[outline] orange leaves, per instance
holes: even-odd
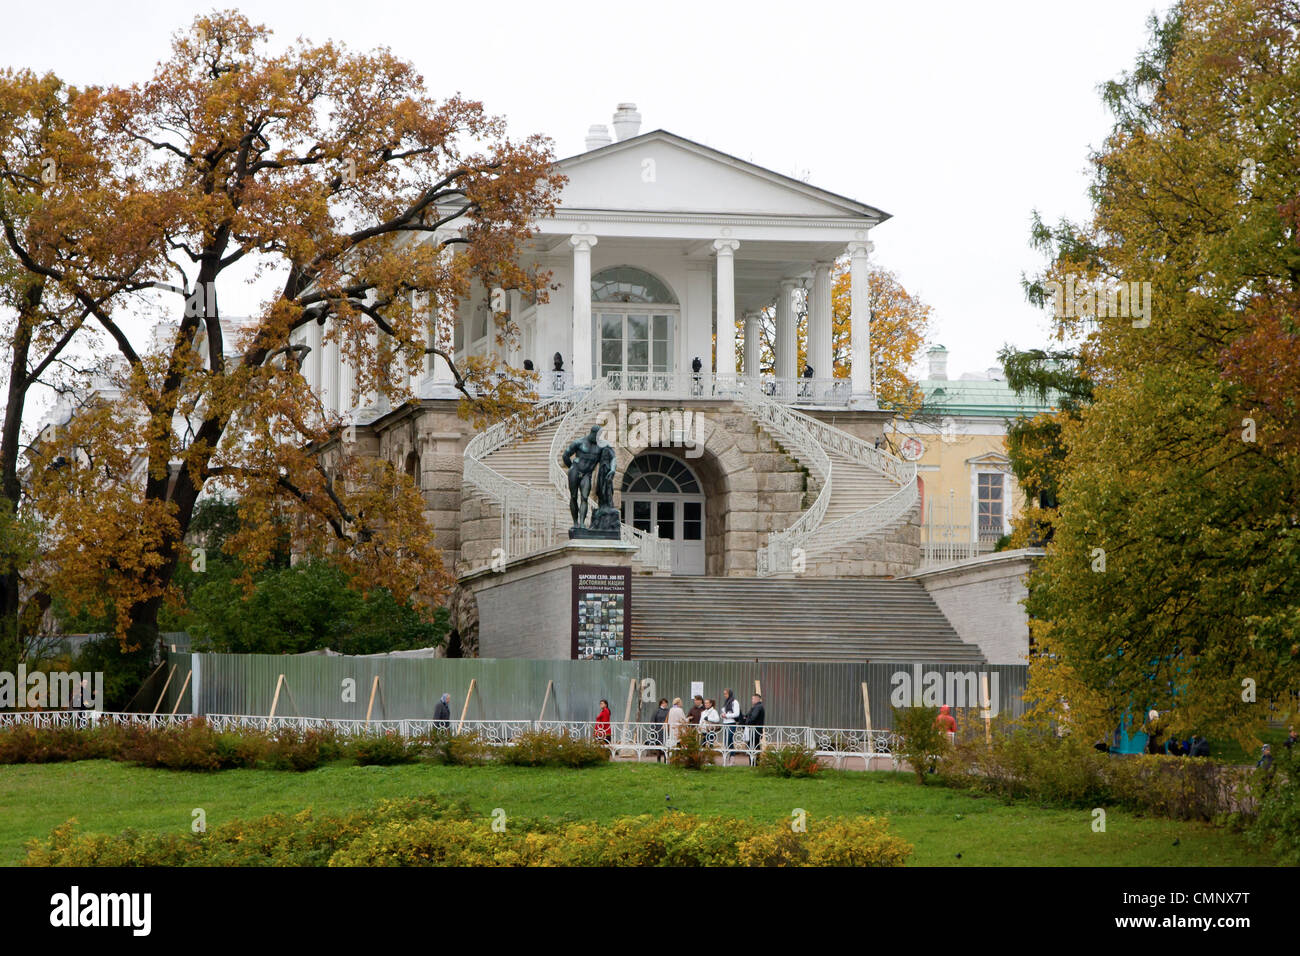
[[[412,66],[386,50],[364,52],[298,41],[279,54],[269,49],[270,33],[235,12],[201,16],[174,37],[172,53],[145,83],[77,95],[30,76],[0,87],[0,113],[21,111],[34,143],[50,139],[31,104],[63,98],[57,132],[77,190],[48,190],[31,234],[59,238],[91,221],[99,231],[44,256],[59,263],[54,293],[95,308],[122,365],[120,400],[79,410],[71,465],[62,470],[36,466],[39,507],[50,523],[60,585],[113,603],[121,622],[147,625],[184,549],[182,539],[200,495],[220,489],[237,495],[245,526],[235,543],[246,566],[255,567],[275,549],[284,525],[292,527],[296,551],[325,555],[362,581],[434,603],[449,584],[411,480],[358,449],[337,448],[326,472],[317,456],[347,422],[323,407],[300,373],[305,350],[295,333],[312,322],[323,325],[323,347],[335,346],[354,374],[355,393],[402,403],[431,346],[431,316],[444,316],[474,288],[517,290],[530,299],[545,295],[547,277],[521,267],[518,253],[532,222],[552,211],[563,178],[553,171],[548,139],[508,139],[505,122],[469,98],[433,98]],[[457,369],[471,416],[481,421],[511,415],[530,396],[533,378],[485,362]],[[160,341],[137,340],[117,316],[131,282],[164,281],[184,292],[157,293],[172,324]],[[239,329],[219,309],[249,274],[275,277],[276,293]],[[502,312],[495,316],[500,340],[513,334]]]

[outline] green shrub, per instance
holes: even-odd
[[[1300,757],[1299,748],[1276,747],[1274,757],[1274,764],[1270,771],[1253,770],[1251,775],[1258,780],[1254,788],[1257,794],[1257,814],[1246,830],[1247,837],[1254,845],[1268,848],[1283,864],[1300,867],[1300,786]]]
[[[935,771],[939,763],[951,749],[946,733],[934,723],[939,712],[937,708],[927,707],[895,707],[893,711],[894,731],[900,738],[899,755],[910,765],[917,777],[919,783],[924,784],[927,772]]]
[[[697,770],[713,766],[719,755],[718,751],[707,743],[706,738],[693,726],[688,726],[681,729],[676,746],[669,751],[668,760],[673,766],[685,769]]]
[[[784,747],[765,750],[760,754],[757,765],[760,772],[785,777],[812,777],[823,768],[816,756],[816,751],[803,745],[792,744]]]
[[[446,729],[434,729],[423,733],[412,739],[414,745],[423,758],[437,764],[464,766],[477,766],[485,764],[489,760],[493,748],[475,733],[466,733],[458,734]]]
[[[890,832],[887,821],[875,818],[834,820],[824,824],[815,823],[809,827],[807,866],[858,867],[888,867],[903,866],[913,849],[906,841]]]
[[[226,822],[203,834],[141,834],[130,830],[116,836],[81,834],[74,819],[55,829],[48,840],[30,840],[23,865],[32,866],[436,866],[575,866],[598,867],[659,866],[895,866],[904,864],[912,847],[889,832],[886,821],[873,819],[832,820],[797,835],[786,821],[770,824],[730,818],[702,818],[679,812],[622,818],[607,824],[503,820],[504,827],[494,828],[493,819],[428,798],[393,800],[341,815],[318,815],[311,811]]]
[[[1063,736],[1026,727],[1006,726],[995,732],[987,743],[982,733],[961,736],[939,770],[940,779],[948,785],[997,795],[1008,800],[1024,799],[1046,806],[1075,807],[1120,806],[1165,817],[1210,821],[1242,807],[1238,793],[1244,779],[1240,770],[1208,759],[1154,755],[1115,756],[1097,751],[1086,738],[1072,734]]]
[[[201,718],[195,718],[182,725],[144,731],[131,736],[119,759],[124,759],[142,766],[177,770],[210,771],[221,769],[223,756],[219,754],[216,739],[219,735]]]
[[[609,762],[611,754],[609,746],[600,742],[542,730],[530,730],[520,734],[509,744],[499,749],[499,759],[508,765],[535,767],[562,767],[581,768]]]
[[[419,756],[421,748],[417,741],[410,741],[399,735],[390,733],[357,737],[348,744],[347,753],[361,766],[372,765],[387,766],[414,762]]]
[[[316,768],[322,764],[339,758],[347,754],[348,748],[333,729],[312,729],[303,731],[287,727],[277,728],[270,737],[266,749],[266,764],[269,769],[290,770],[300,772]]]

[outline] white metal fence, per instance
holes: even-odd
[[[369,721],[328,718],[210,714],[202,718],[217,732],[243,729],[269,731],[284,728],[299,730],[331,730],[348,737],[393,734],[409,738],[441,730],[476,736],[490,747],[510,745],[523,732],[538,730],[607,743],[615,756],[628,756],[638,760],[665,754],[671,742],[666,724],[618,722],[598,726],[594,721],[473,720],[391,719]],[[791,746],[804,746],[841,768],[849,758],[860,758],[867,767],[872,759],[888,759],[897,768],[898,736],[889,730],[841,729],[786,726],[751,727],[738,724],[712,726],[705,731],[708,744],[718,750],[729,764],[737,755],[754,761],[760,751]],[[41,728],[83,729],[108,723],[131,724],[154,728],[180,726],[195,718],[190,715],[148,714],[77,710],[0,712],[0,729],[21,726]]]

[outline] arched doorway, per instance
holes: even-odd
[[[624,522],[643,532],[673,541],[673,574],[702,575],[706,573],[705,532],[705,496],[699,479],[681,459],[659,452],[649,451],[635,457],[626,468],[622,479],[620,509]]]

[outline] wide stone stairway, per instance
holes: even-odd
[[[838,580],[820,578],[778,579],[683,577],[660,578],[634,575],[632,583],[632,658],[640,659],[891,662],[902,661],[980,663],[985,660],[977,647],[963,642],[922,586],[915,581],[878,579]]]

